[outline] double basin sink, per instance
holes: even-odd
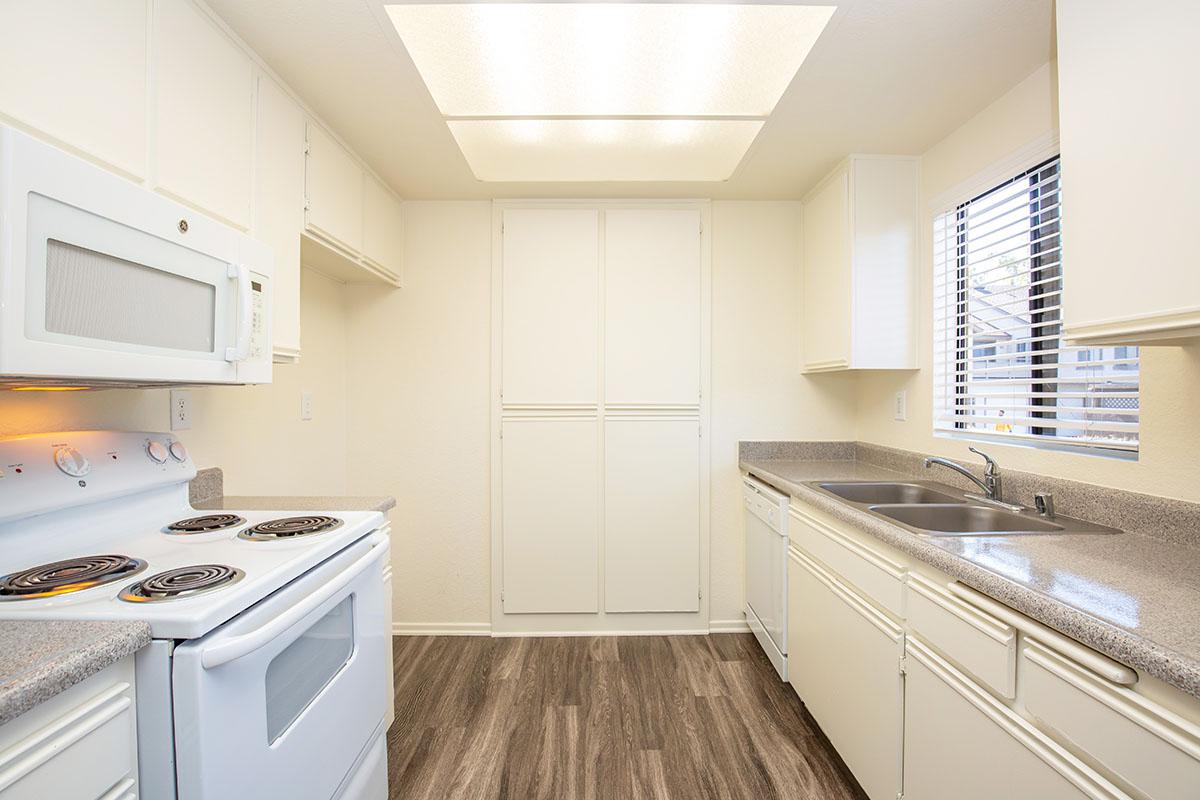
[[[934,536],[967,536],[1074,533],[1119,533],[1114,529],[1063,516],[1049,518],[1030,510],[1013,511],[974,500],[949,487],[927,482],[813,482],[809,485],[921,535]]]

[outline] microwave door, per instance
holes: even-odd
[[[237,381],[236,349],[240,332],[244,349],[250,335],[238,329],[238,315],[250,290],[249,272],[237,262],[233,249],[203,252],[112,221],[46,197],[31,194],[28,209],[28,248],[25,261],[25,339],[17,364],[6,365],[5,372],[34,376],[227,383]]]

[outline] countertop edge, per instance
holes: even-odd
[[[7,723],[46,701],[148,645],[151,641],[151,627],[146,621],[111,623],[113,630],[77,648],[56,655],[33,665],[0,687],[0,725]],[[27,625],[39,625],[42,621],[30,620]]]
[[[386,513],[395,507],[398,502],[391,496],[288,496],[219,495],[192,504],[198,510],[236,510],[297,511],[301,510],[334,512],[343,511],[375,511]]]
[[[969,586],[1049,627],[1122,663],[1146,673],[1194,697],[1200,698],[1200,662],[1107,622],[1011,579],[928,544],[915,535],[806,486],[785,479],[755,461],[740,460],[739,469],[759,478],[793,498],[812,506],[897,549],[949,574]],[[897,479],[908,479],[905,474],[897,472]]]

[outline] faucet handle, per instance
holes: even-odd
[[[985,474],[990,475],[994,475],[998,468],[997,462],[991,457],[982,451],[972,446],[969,447],[970,452],[974,453],[982,457],[985,462]]]
[[[1035,493],[1035,508],[1038,513],[1049,519],[1054,519],[1055,515],[1053,494],[1047,492]]]

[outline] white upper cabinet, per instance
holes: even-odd
[[[599,247],[599,212],[594,209],[510,209],[503,211],[502,246],[502,394],[504,404],[565,405],[597,406],[598,381]]]
[[[1064,287],[1064,334],[1075,344],[1167,344],[1200,336],[1200,274],[1194,230],[1200,211],[1200,161],[1195,152],[1200,136],[1200,101],[1195,89],[1195,77],[1200,74],[1200,51],[1195,42],[1200,26],[1200,4],[1186,0],[1131,3],[1114,0],[1058,0],[1057,18],[1061,159],[1064,188],[1063,251],[1068,262]]]
[[[300,239],[303,223],[305,117],[302,110],[269,76],[260,75],[257,82],[256,153],[254,180],[254,216],[253,235],[271,247],[276,258],[273,276],[273,340],[274,356],[277,361],[294,361],[300,356],[300,272],[301,268]]]
[[[146,117],[147,85],[147,4],[122,0],[94,0],[84,3],[67,0],[43,0],[39,2],[5,2],[0,5],[0,76],[0,116],[23,124],[135,178],[145,178],[147,154]]]
[[[307,152],[305,182],[306,206],[305,225],[310,233],[353,252],[361,252],[363,241],[363,170],[353,157],[319,125],[310,121],[307,127]]]
[[[399,201],[388,188],[371,175],[366,175],[364,182],[363,215],[363,257],[373,268],[396,278],[402,261],[403,239],[402,209]]]
[[[157,0],[154,5],[154,83],[155,185],[166,194],[208,212],[244,230],[250,229],[254,146],[253,107],[254,78],[251,60],[232,40],[191,3],[180,0]]]
[[[638,405],[694,406],[699,403],[701,323],[701,211],[693,209],[618,209],[605,211],[605,402],[607,406]]]
[[[916,369],[917,359],[916,301],[918,226],[918,158],[856,155],[848,157],[804,199],[802,214],[803,321],[802,364],[805,371],[814,372],[853,369]]]

